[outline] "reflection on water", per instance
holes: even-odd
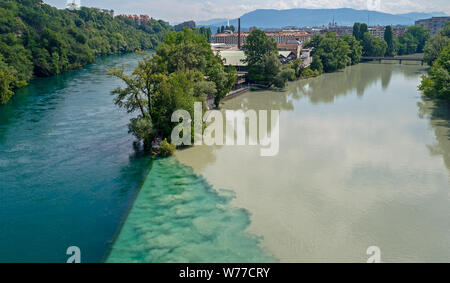
[[[442,156],[446,167],[450,169],[450,106],[446,103],[442,103],[441,105],[437,105],[432,102],[426,100],[418,103],[419,111],[419,117],[423,118],[425,117],[429,119],[429,123],[434,131],[436,137],[436,141],[432,144],[428,146],[430,150],[430,154],[435,155]]]
[[[196,147],[178,152],[177,157],[182,163],[193,167],[195,172],[202,175],[216,188],[224,188],[236,192],[236,198],[231,202],[234,206],[248,210],[251,214],[249,233],[263,237],[262,246],[280,260],[285,262],[312,261],[316,262],[331,261],[366,262],[366,248],[375,245],[382,249],[382,261],[447,261],[450,257],[449,185],[448,170],[440,155],[430,154],[429,145],[441,139],[448,143],[447,126],[441,123],[442,129],[434,131],[429,126],[429,120],[417,116],[417,102],[421,100],[417,87],[423,67],[380,64],[360,64],[340,72],[290,84],[285,92],[252,92],[227,101],[223,107],[229,109],[280,109],[280,152],[278,156],[269,158],[260,157],[258,147]],[[448,156],[449,148],[440,140],[440,147],[431,151]]]

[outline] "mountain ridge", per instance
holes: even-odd
[[[370,25],[413,25],[415,20],[437,16],[445,16],[445,14],[440,12],[425,13],[419,12],[415,12],[399,14],[391,14],[377,11],[359,10],[350,8],[328,9],[314,9],[297,8],[293,9],[282,10],[272,9],[258,9],[244,14],[240,17],[242,28],[247,29],[253,26],[260,28],[281,28],[291,26],[299,27],[316,26],[320,26],[327,25],[334,20],[339,25],[350,26],[357,22],[369,22]],[[199,21],[197,26],[207,26],[212,28],[227,24],[227,19],[211,19],[206,21]],[[237,25],[237,19],[232,19],[229,24]]]

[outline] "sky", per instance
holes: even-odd
[[[116,14],[126,13],[127,14],[147,14],[154,18],[162,19],[171,23],[182,22],[188,20],[202,21],[217,18],[236,18],[246,13],[256,9],[279,9],[302,8],[351,8],[364,10],[368,9],[395,14],[411,12],[443,12],[450,15],[450,0],[205,0],[93,0],[81,0],[82,6],[103,8],[116,10]],[[61,8],[65,7],[67,0],[43,0],[48,4]]]

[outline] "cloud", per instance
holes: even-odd
[[[172,22],[178,22],[188,20],[205,20],[215,18],[235,18],[243,14],[256,9],[279,9],[302,8],[346,8],[365,9],[370,8],[389,13],[424,12],[444,12],[450,15],[450,2],[447,0],[430,0],[425,2],[421,0],[309,0],[211,0],[207,1],[199,0],[131,0],[127,1],[119,0],[81,0],[83,6],[113,9],[120,13],[148,14],[155,18],[166,20]],[[64,8],[67,0],[46,0],[45,2],[60,8]]]

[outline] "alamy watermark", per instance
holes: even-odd
[[[185,110],[177,110],[172,114],[171,121],[175,123],[180,123],[172,130],[171,139],[174,144],[178,146],[183,145],[192,145],[192,128],[194,132],[194,145],[240,146],[260,146],[260,155],[264,157],[274,156],[279,153],[279,139],[280,117],[280,110],[270,110],[270,130],[269,132],[268,121],[269,111],[265,110],[245,110],[225,110],[225,118],[223,112],[216,110],[207,111],[203,116],[202,103],[197,101],[194,105],[194,117],[193,121],[189,112]],[[206,127],[203,132],[204,125]]]
[[[66,263],[81,263],[81,251],[79,247],[75,246],[71,246],[66,250],[66,254],[69,256],[71,256],[67,259]]]
[[[379,247],[375,246],[372,246],[367,249],[366,253],[369,257],[367,261],[367,263],[381,263],[381,250]]]

